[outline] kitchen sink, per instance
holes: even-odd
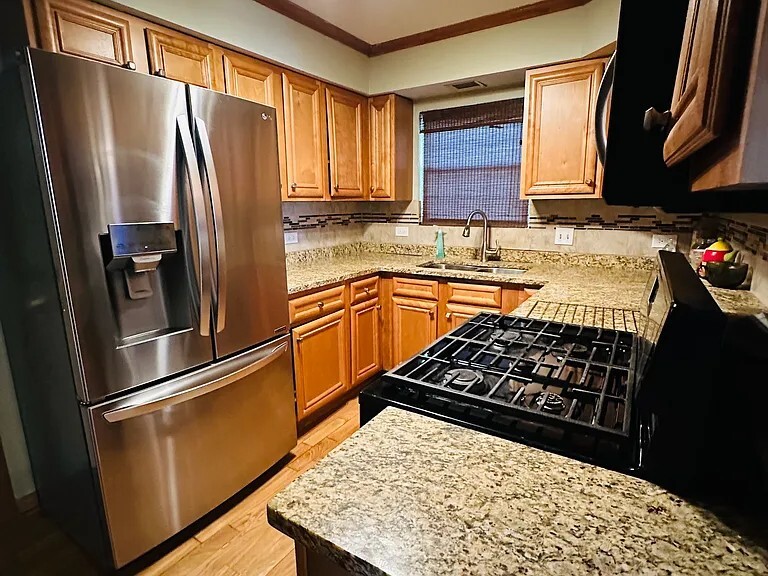
[[[525,269],[501,267],[496,267],[480,265],[469,265],[438,262],[428,262],[417,266],[420,268],[447,270],[465,271],[507,275],[518,275],[523,274],[527,271]]]

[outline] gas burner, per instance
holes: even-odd
[[[449,387],[462,390],[470,386],[483,382],[483,375],[480,371],[464,368],[457,368],[446,371],[443,377],[443,384]]]
[[[504,340],[513,341],[521,338],[522,335],[521,332],[514,330],[506,330],[501,336]]]
[[[586,345],[578,343],[570,342],[565,343],[561,346],[564,350],[572,355],[583,355],[588,353],[589,349]]]
[[[536,405],[540,406],[542,411],[555,414],[561,413],[565,408],[565,400],[558,394],[550,392],[541,392],[536,396],[535,401]]]

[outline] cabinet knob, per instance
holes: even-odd
[[[364,290],[365,293],[368,294],[370,293],[370,289],[369,287],[365,287]]]
[[[339,191],[339,185],[337,184],[333,186],[334,191],[337,192]]]
[[[297,189],[297,185],[294,181],[294,183],[292,183],[290,187],[291,187],[292,191],[295,191]]]
[[[156,70],[154,74],[155,75],[159,77],[166,78],[166,73],[164,69],[162,68],[160,68]]]
[[[375,191],[375,188],[376,187],[372,186],[370,188],[370,192],[372,195]]]
[[[134,71],[137,69],[135,62],[131,61],[126,61],[122,66],[123,68]]]
[[[434,318],[434,310],[429,310],[429,316],[430,318]]]
[[[590,187],[594,185],[594,181],[590,178],[588,178],[585,180],[585,184]]]
[[[319,301],[317,304],[318,308],[322,308],[321,309],[324,307],[324,303],[323,301]]]
[[[375,308],[380,311],[382,307],[380,306],[382,305],[376,305]]]
[[[297,343],[301,343],[302,342],[304,338],[302,336],[298,336],[296,339]]]
[[[448,320],[450,320],[452,316],[452,314],[451,312],[447,312],[445,315],[445,318]]]
[[[655,129],[665,130],[669,126],[671,119],[671,111],[660,112],[652,107],[647,109],[644,115],[643,127],[645,131],[651,132]]]

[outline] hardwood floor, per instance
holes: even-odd
[[[297,446],[285,460],[282,467],[272,470],[272,474],[236,503],[193,533],[182,532],[181,542],[173,546],[164,545],[159,548],[164,554],[148,566],[146,559],[119,572],[148,576],[295,576],[296,572],[293,541],[268,525],[266,517],[266,505],[272,496],[309,468],[359,428],[359,407],[357,398],[353,398],[333,413],[300,436]],[[15,557],[10,568],[2,570],[2,574],[43,576],[90,575],[99,573],[73,542],[39,511],[22,517],[15,533]]]

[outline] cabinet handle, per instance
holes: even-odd
[[[290,187],[291,187],[292,191],[295,191],[297,189],[297,185],[294,181],[294,183],[292,183]]]
[[[162,68],[160,68],[156,70],[154,75],[155,75],[159,77],[166,78],[166,73],[164,69]]]
[[[445,315],[445,318],[448,320],[450,320],[452,316],[452,314],[451,312],[447,312]]]
[[[370,188],[370,192],[372,195],[375,191],[375,188],[376,187],[372,186]]]
[[[434,318],[434,310],[429,310],[429,316],[430,318]]]
[[[324,303],[323,301],[319,301],[317,304],[318,308],[322,309],[324,307]]]
[[[376,305],[375,308],[380,311],[382,307],[380,306],[382,305]]]
[[[304,339],[303,336],[298,336],[296,339],[297,343],[301,343],[303,340]]]
[[[123,68],[134,71],[137,69],[136,64],[132,61],[126,61],[122,66]]]
[[[339,191],[339,185],[337,184],[333,186],[334,191],[337,192]]]
[[[590,178],[588,178],[585,180],[585,184],[590,187],[594,185],[594,181]]]
[[[367,296],[370,292],[370,288],[369,287],[365,287],[364,290],[364,291]]]

